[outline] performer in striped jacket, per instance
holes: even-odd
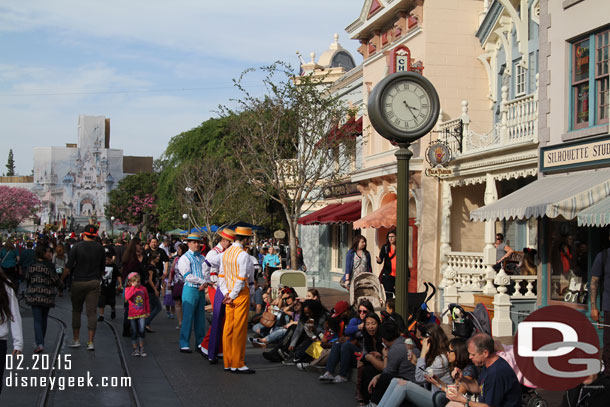
[[[205,293],[209,280],[209,270],[204,268],[205,259],[200,252],[200,244],[201,240],[198,234],[190,234],[186,239],[189,249],[178,261],[178,269],[185,282],[182,295],[183,318],[180,333],[180,352],[187,353],[192,353],[190,346],[190,339],[192,326],[194,326],[195,342],[198,346],[201,342],[205,334],[205,303],[206,305]]]
[[[235,234],[233,230],[226,228],[216,232],[221,237],[221,241],[207,253],[205,267],[209,267],[210,271],[210,278],[211,282],[208,286],[208,295],[212,304],[213,310],[213,317],[211,325],[199,348],[204,357],[208,357],[210,364],[216,364],[219,354],[222,353],[222,337],[225,314],[225,306],[223,302],[226,292],[222,292],[216,285],[218,281],[218,273],[223,252],[235,241]]]
[[[225,313],[225,321],[222,340],[223,344],[223,358],[225,371],[242,374],[251,374],[256,372],[249,368],[245,365],[245,351],[247,335],[247,322],[250,300],[250,294],[249,281],[253,278],[254,269],[251,258],[244,249],[253,233],[250,227],[236,227],[235,232],[235,243],[223,253],[219,273],[219,289],[226,294],[223,302],[226,306]]]

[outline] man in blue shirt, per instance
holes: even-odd
[[[489,335],[481,333],[475,335],[468,340],[468,350],[470,358],[474,364],[482,369],[478,382],[465,377],[460,378],[471,393],[480,393],[479,402],[472,401],[465,395],[459,393],[447,393],[447,399],[461,403],[467,407],[520,407],[522,404],[520,384],[514,371],[505,360],[496,354],[494,339]]]

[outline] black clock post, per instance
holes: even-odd
[[[395,290],[396,300],[396,311],[406,319],[409,315],[408,288],[410,273],[408,266],[409,242],[408,224],[409,220],[409,162],[413,154],[409,148],[411,144],[419,139],[432,130],[438,119],[440,108],[438,95],[432,83],[421,75],[413,72],[398,72],[390,75],[379,82],[370,94],[368,102],[368,112],[370,121],[374,129],[383,137],[398,144],[399,148],[395,154],[397,161],[397,226],[396,230],[397,238],[397,264]]]

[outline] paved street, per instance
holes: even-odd
[[[212,366],[199,353],[183,354],[178,352],[178,332],[175,328],[177,322],[167,317],[163,310],[152,323],[156,333],[147,334],[145,345],[149,356],[145,358],[131,357],[130,339],[120,337],[134,385],[142,406],[174,405],[187,406],[241,406],[256,403],[264,403],[269,406],[280,406],[288,403],[292,406],[330,405],[337,406],[354,406],[354,383],[339,385],[325,385],[318,382],[316,374],[300,371],[296,367],[269,363],[262,356],[263,349],[247,348],[246,361],[249,366],[257,370],[257,374],[250,376],[242,376],[223,372],[222,364]],[[81,333],[82,348],[74,349],[67,347],[71,339],[71,310],[69,297],[57,298],[58,306],[49,314],[64,320],[68,327],[61,353],[72,357],[72,367],[69,371],[57,372],[58,376],[75,376],[86,375],[88,370],[95,379],[104,376],[122,376],[122,370],[112,332],[106,324],[98,323],[95,353],[84,350],[85,335]],[[51,392],[48,405],[83,406],[83,400],[87,400],[87,407],[132,405],[128,389],[95,387]],[[1,396],[2,405],[29,406],[36,405],[42,389],[22,388],[9,388],[5,387]],[[22,310],[25,345],[25,365],[32,366],[33,321],[30,312]],[[46,346],[49,353],[54,347],[59,330],[57,323],[49,319]],[[117,319],[112,323],[121,334],[122,305],[117,307]],[[107,320],[110,313],[108,308],[106,314]],[[328,295],[328,300],[336,298]],[[43,372],[36,372],[41,377]]]

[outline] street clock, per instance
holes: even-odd
[[[421,75],[413,72],[398,72],[388,76],[378,83],[370,94],[368,102],[368,113],[371,124],[380,135],[391,141],[399,143],[412,143],[427,134],[435,125],[438,119],[440,108],[438,95],[432,83]]]

